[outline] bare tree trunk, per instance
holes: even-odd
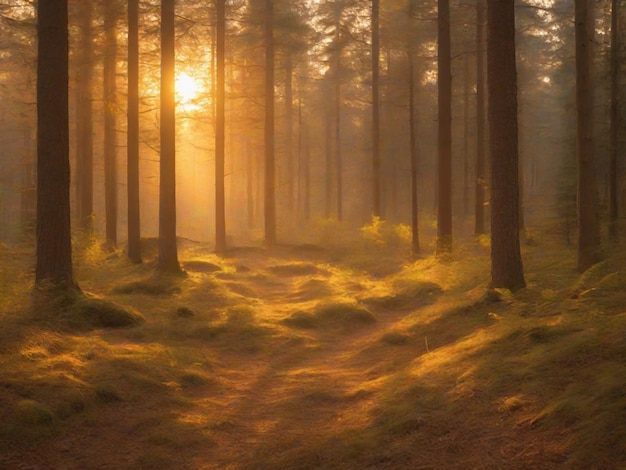
[[[265,5],[265,115],[265,128],[264,132],[265,152],[265,205],[264,209],[265,219],[265,243],[270,249],[276,245],[276,224],[275,189],[275,131],[274,74],[274,40],[273,36],[274,22],[274,9],[273,0],[266,0]]]
[[[377,217],[381,216],[381,168],[380,145],[380,98],[379,94],[380,56],[380,0],[372,0],[372,105],[372,159],[373,187],[372,191],[373,203],[372,215]]]
[[[610,157],[609,180],[609,235],[614,241],[618,239],[619,234],[618,225],[618,216],[619,212],[618,195],[619,190],[618,177],[619,170],[618,165],[619,148],[618,147],[618,136],[620,124],[620,118],[618,105],[620,97],[619,88],[620,65],[619,58],[620,43],[619,38],[619,5],[617,0],[611,0],[611,26],[610,85],[611,93],[610,116]]]
[[[221,254],[225,253],[226,249],[225,195],[225,38],[226,16],[225,11],[226,5],[225,0],[216,0],[216,36],[216,68],[216,122],[215,145],[215,181],[216,187],[215,191],[216,205],[215,214],[216,218],[215,222],[216,230],[216,253]]]
[[[438,0],[438,217],[437,254],[450,252],[452,248],[452,201],[451,122],[451,86],[452,82],[451,65],[450,20],[449,0]]]
[[[104,21],[105,37],[104,60],[104,154],[105,180],[105,214],[106,236],[107,243],[113,248],[117,245],[117,162],[116,153],[117,149],[116,126],[117,98],[116,94],[117,54],[117,3],[111,0],[105,2]]]
[[[161,53],[160,136],[161,153],[160,164],[159,228],[159,257],[157,270],[166,273],[180,273],[181,269],[178,261],[176,223],[176,156],[175,133],[175,0],[161,0]]]
[[[290,214],[292,214],[294,209],[294,173],[293,138],[294,132],[293,119],[293,64],[291,54],[286,50],[285,67],[285,107],[286,129],[285,155],[287,168],[287,207]]]
[[[37,7],[38,58],[37,67],[37,154],[37,255],[35,275],[35,287],[62,286],[68,288],[76,286],[73,279],[70,215],[69,115],[68,104],[68,11],[67,0],[48,0],[38,2]]]
[[[591,75],[594,18],[591,0],[575,0],[576,67],[577,136],[578,168],[578,222],[579,226],[578,237],[578,269],[581,273],[589,268],[601,259],[598,200],[593,135],[593,100],[592,89],[593,83]]]
[[[139,0],[128,0],[128,98],[127,125],[127,170],[128,222],[127,230],[128,238],[128,258],[135,263],[142,263],[140,241],[141,236],[140,217],[139,170],[139,59],[138,18]]]
[[[419,169],[419,155],[417,149],[417,124],[415,104],[415,60],[413,56],[414,53],[411,40],[409,37],[409,44],[407,49],[409,56],[409,135],[410,140],[409,145],[411,155],[411,227],[412,231],[411,246],[414,255],[418,254],[420,250],[419,227],[419,205],[417,180]],[[415,1],[409,1],[409,19],[412,20],[415,9]]]
[[[514,0],[488,0],[488,74],[491,176],[491,265],[492,287],[509,289],[513,291],[525,287],[519,239],[519,188],[517,79],[516,72]]]
[[[476,141],[475,196],[475,223],[474,234],[478,236],[486,233],[485,222],[485,190],[487,182],[485,141],[486,136],[485,127],[486,118],[485,81],[485,65],[484,61],[485,55],[485,39],[484,35],[485,27],[485,7],[484,0],[476,0],[477,17],[476,34],[477,62],[477,67],[476,71],[477,75],[476,84],[477,88],[476,99]]]
[[[92,50],[93,46],[92,31],[92,2],[79,2],[79,27],[80,33],[76,87],[77,100],[76,105],[76,208],[77,218],[80,228],[87,231],[93,230],[93,112],[92,99],[93,55]]]

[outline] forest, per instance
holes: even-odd
[[[605,0],[0,0],[0,470],[144,469],[478,469],[626,469],[626,113],[624,61],[626,54],[626,1]]]

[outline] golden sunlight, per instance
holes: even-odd
[[[199,80],[183,72],[184,73],[177,74],[175,86],[177,102],[184,107],[189,107],[193,101],[197,99],[202,90],[202,86]]]

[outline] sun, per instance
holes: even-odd
[[[197,99],[202,89],[202,87],[199,81],[186,73],[179,73],[176,78],[175,87],[177,100],[179,105],[186,106],[191,105],[193,101]]]

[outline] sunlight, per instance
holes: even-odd
[[[175,85],[177,104],[187,111],[197,108],[197,105],[193,103],[199,96],[203,88],[199,80],[183,72],[177,75]]]

